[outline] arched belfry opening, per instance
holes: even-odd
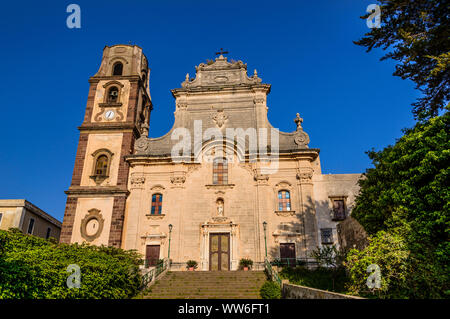
[[[116,76],[117,75],[122,75],[123,73],[123,64],[120,62],[116,62],[113,66],[113,70],[112,75]]]

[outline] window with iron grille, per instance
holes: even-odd
[[[333,199],[333,220],[344,220],[346,216],[345,209],[345,204],[344,199]]]
[[[322,244],[332,244],[333,242],[332,233],[332,229],[330,228],[322,228],[321,231],[321,236]]]
[[[162,212],[162,194],[154,194],[152,195],[152,199],[151,214],[154,215],[160,215]]]
[[[213,163],[213,184],[221,185],[228,184],[228,167],[227,162],[225,158],[220,158],[222,159],[215,159]]]
[[[278,192],[278,210],[281,211],[289,211],[291,210],[290,193],[289,191],[283,190]]]

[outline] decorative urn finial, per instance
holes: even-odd
[[[303,129],[302,128],[301,123],[303,122],[303,118],[300,117],[299,113],[296,113],[296,118],[294,119],[294,123],[295,122],[297,126],[297,130]]]

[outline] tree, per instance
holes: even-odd
[[[448,104],[450,93],[450,26],[448,20],[449,10],[447,1],[433,0],[379,0],[381,12],[381,28],[374,28],[361,39],[353,43],[366,47],[368,52],[375,48],[390,49],[380,60],[391,59],[398,61],[393,75],[414,81],[417,87],[424,95],[413,103],[413,113],[418,120],[425,120],[437,115]],[[360,18],[367,19],[368,14]]]
[[[330,245],[332,246],[328,246],[318,247],[312,251],[311,255],[317,263],[319,267],[322,267],[336,269],[342,266],[342,263],[345,257],[345,253],[337,249],[335,245]]]
[[[373,162],[374,168],[368,169],[359,183],[360,193],[356,200],[351,216],[359,221],[370,235],[375,235],[380,231],[385,231],[402,237],[410,253],[408,260],[412,270],[408,276],[411,297],[443,297],[449,289],[450,259],[450,190],[449,186],[450,140],[450,115],[447,111],[444,115],[435,117],[423,123],[417,123],[415,127],[404,131],[404,135],[395,144],[377,152],[373,150],[367,153]]]
[[[349,292],[355,294],[367,297],[390,298],[405,298],[409,297],[407,280],[407,276],[410,266],[408,262],[409,252],[403,239],[400,236],[381,231],[369,239],[369,245],[361,251],[354,249],[350,250],[345,264],[348,271],[351,283],[348,288]],[[370,265],[376,265],[380,270],[379,276],[380,284],[379,288],[368,286],[367,281],[369,275],[376,276],[376,271],[368,271]]]

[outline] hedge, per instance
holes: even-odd
[[[86,244],[60,244],[55,241],[22,234],[18,229],[8,231],[0,231],[0,299],[15,298],[30,299],[103,298],[130,298],[138,293],[142,282],[142,277],[139,271],[139,266],[142,262],[141,256],[136,251],[126,251],[118,248],[102,246],[93,246]],[[73,274],[67,271],[68,265],[75,264],[79,266],[81,275],[79,288],[68,288],[67,283],[68,277]]]

